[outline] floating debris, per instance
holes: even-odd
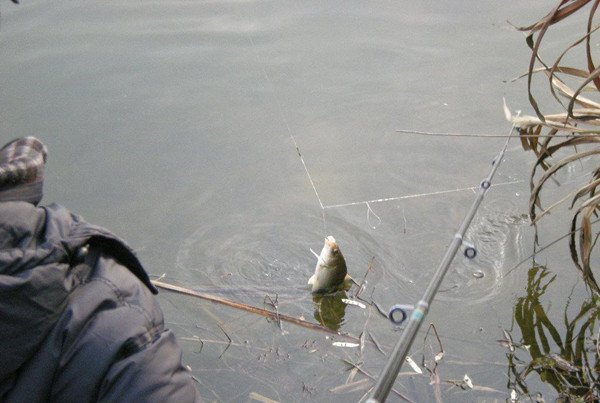
[[[483,271],[481,270],[477,270],[472,274],[475,278],[479,279],[484,277],[485,275]]]
[[[359,343],[345,342],[333,342],[332,345],[337,347],[341,347],[352,348],[359,347],[360,345]]]
[[[423,372],[419,366],[414,362],[410,356],[407,356],[406,358],[406,362],[410,365],[413,370],[419,374],[422,374]]]
[[[473,389],[473,385],[472,381],[468,375],[466,373],[463,378],[463,381],[466,386],[471,389]]]
[[[366,305],[360,302],[355,300],[348,299],[343,298],[341,301],[348,305],[352,305],[357,306],[363,309],[366,309]]]
[[[271,399],[256,392],[250,392],[248,396],[248,399],[252,401],[256,401],[264,403],[279,403],[279,401]]]
[[[336,387],[330,389],[329,391],[333,393],[348,393],[369,388],[372,382],[369,378],[364,378],[364,379],[346,384],[340,385]]]

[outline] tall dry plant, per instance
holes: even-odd
[[[528,97],[536,116],[509,116],[518,128],[523,148],[534,152],[537,158],[530,177],[531,194],[529,204],[529,214],[534,225],[557,206],[569,200],[573,215],[571,223],[570,248],[572,258],[587,284],[595,293],[600,294],[600,288],[593,275],[590,259],[596,240],[593,229],[600,203],[600,146],[600,103],[581,95],[585,91],[591,97],[600,97],[600,67],[596,67],[593,51],[595,44],[592,39],[600,27],[594,24],[594,19],[600,0],[561,0],[553,10],[534,24],[518,29],[527,33],[526,40],[532,52],[527,77]],[[542,206],[541,191],[550,180],[557,181],[557,172],[575,163],[591,163],[593,167],[589,181],[546,209]],[[544,61],[541,54],[542,44],[551,28],[573,15],[584,16],[581,25],[586,25],[579,36],[572,41],[551,64]],[[543,113],[533,93],[532,78],[538,74],[545,74],[548,80],[550,95],[560,106],[562,112],[550,114]],[[566,59],[578,61],[582,66],[574,66]]]

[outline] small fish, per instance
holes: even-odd
[[[347,270],[345,260],[333,236],[327,236],[321,253],[318,256],[314,251],[310,251],[318,258],[314,275],[309,278],[308,283],[312,288],[312,293],[327,293],[349,288],[352,281],[351,277],[347,274]]]

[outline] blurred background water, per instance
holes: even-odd
[[[350,274],[360,280],[374,259],[363,296],[386,308],[395,303],[413,304],[419,299],[474,197],[472,190],[488,172],[505,139],[429,137],[395,132],[399,129],[469,133],[507,134],[510,128],[501,109],[504,96],[513,110],[529,111],[524,82],[504,83],[527,70],[529,55],[523,36],[506,22],[524,25],[542,17],[554,2],[420,1],[416,2],[306,1],[53,1],[23,0],[22,4],[0,3],[0,138],[3,143],[17,136],[34,135],[45,141],[50,151],[44,201],[61,203],[90,221],[110,229],[130,242],[151,274],[193,289],[204,289],[246,304],[263,306],[265,295],[277,296],[279,312],[316,322],[329,314],[327,325],[356,336],[364,332],[388,352],[401,333],[372,308],[367,309],[314,301],[305,287],[316,261],[310,250],[320,251],[325,235],[334,235],[345,255]],[[461,380],[466,372],[478,388],[465,391],[447,382],[440,385],[444,401],[504,401],[508,396],[506,350],[496,342],[511,325],[514,300],[525,292],[528,264],[506,273],[533,252],[533,237],[526,217],[531,157],[513,140],[495,179],[500,185],[490,191],[468,234],[478,247],[478,258],[470,261],[457,257],[428,316],[440,335],[446,355],[438,368],[442,381]],[[169,327],[175,330],[202,395],[206,400],[245,401],[265,397],[281,401],[358,401],[367,390],[370,380],[354,390],[340,389],[350,374],[345,360],[359,364],[370,374],[377,377],[386,360],[373,341],[363,349],[334,347],[328,335],[285,323],[281,326],[253,314],[164,291],[158,295]],[[428,375],[416,375],[404,367],[395,389],[416,402],[436,399]],[[562,242],[541,257],[563,272],[568,284],[577,283]],[[430,362],[436,352],[424,330],[414,344],[412,357]],[[551,241],[566,232],[567,225],[549,227],[544,238]],[[541,382],[533,388],[552,397],[552,389]]]

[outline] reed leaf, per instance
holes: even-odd
[[[551,177],[560,169],[573,162],[590,156],[600,154],[600,148],[598,149],[581,152],[567,156],[551,166],[535,184],[531,190],[529,205],[530,216],[532,220],[535,219],[536,213],[536,206],[541,207],[539,196],[539,194],[547,180]]]
[[[582,213],[582,228],[580,238],[580,254],[582,257],[582,264],[584,272],[584,276],[594,278],[591,274],[589,263],[590,259],[593,234],[592,232],[591,217],[597,208],[599,200],[598,196],[587,201],[594,201],[581,209]]]
[[[574,118],[573,112],[574,104],[581,101],[577,99],[580,93],[581,93],[588,83],[592,82],[598,79],[600,75],[600,67],[592,71],[589,75],[577,89],[571,97],[567,110],[568,116]],[[579,119],[585,119],[588,117],[584,115],[577,118]],[[594,115],[590,115],[590,119],[594,117]]]
[[[544,116],[541,112],[531,90],[532,76],[536,60],[540,62],[544,67],[548,68],[539,56],[539,48],[547,30],[551,25],[558,22],[567,17],[585,5],[590,0],[579,0],[565,6],[570,0],[562,0],[550,13],[528,29],[522,29],[530,32],[526,39],[528,45],[532,51],[532,55],[530,59],[529,70],[527,78],[527,88],[529,101],[541,122],[545,120]],[[534,34],[539,31],[537,37],[534,42]]]
[[[526,31],[535,32],[539,30],[546,24],[553,24],[559,22],[572,14],[587,4],[591,0],[580,0],[576,1],[569,5],[561,8],[564,4],[569,2],[569,0],[562,0],[558,6],[554,10],[544,17],[537,22],[527,27],[517,28],[521,31]]]
[[[556,100],[560,103],[560,101],[554,90],[555,85],[559,89],[566,85],[561,81],[556,78],[555,73],[558,72],[582,78],[586,78],[589,74],[589,71],[581,69],[564,66],[559,66],[562,59],[568,52],[580,44],[585,40],[587,45],[589,43],[589,39],[592,33],[599,29],[600,25],[591,30],[591,21],[589,22],[587,34],[580,38],[571,45],[565,49],[555,61],[551,69],[545,71],[549,78],[550,82],[550,90]],[[565,95],[569,96],[566,92]]]
[[[595,189],[600,185],[600,179],[595,179],[586,185],[577,190],[576,193],[573,198],[572,201],[570,208],[573,208],[578,199],[579,199],[585,195],[585,194],[590,193],[590,195],[594,195],[592,194],[595,193]]]
[[[576,103],[590,109],[595,110],[600,109],[600,104],[597,103],[587,98],[578,95],[576,96],[574,91],[561,80],[550,72],[548,72],[550,80],[550,84],[551,91],[557,101],[562,104],[556,93],[553,89],[556,89],[564,96]],[[585,75],[579,76],[583,78],[587,80],[591,74],[582,70],[578,70]],[[580,92],[587,88],[588,81],[581,86]],[[577,118],[573,113],[571,109],[571,115],[566,115],[571,117]]]
[[[591,28],[593,22],[594,16],[598,6],[598,1],[595,1],[592,6],[589,14],[588,21],[587,30],[588,34],[586,36],[586,55],[588,67],[590,73],[596,69],[592,59],[591,49],[590,42],[590,35],[593,30]],[[600,80],[597,76],[593,81],[593,82],[597,90],[600,90]]]
[[[600,158],[600,102],[595,100],[600,96],[600,68],[594,61],[592,36],[599,33],[600,25],[593,25],[600,0],[558,0],[556,5],[545,16],[529,26],[518,28],[526,33],[526,43],[531,51],[527,73],[527,94],[535,116],[511,116],[509,112],[506,117],[520,129],[522,149],[534,152],[537,158],[531,170],[530,183],[529,215],[536,231],[534,239],[537,243],[539,224],[544,217],[569,200],[572,212],[569,248],[575,266],[593,292],[600,294],[600,288],[596,282],[591,267],[591,257],[595,244],[592,218],[597,214],[600,207]],[[596,164],[590,180],[556,198],[555,202],[545,209],[542,205],[542,192],[550,179],[559,185],[557,173],[565,166],[589,157],[592,164]],[[551,27],[567,18],[581,18],[582,32],[573,34],[573,40],[547,63],[541,56],[542,46],[548,40]],[[548,80],[549,94],[559,105],[562,111],[548,113],[541,110],[536,100],[539,95],[533,93],[532,79],[534,74],[544,73]],[[581,58],[567,64],[567,55]],[[552,158],[560,152],[562,160],[556,161]],[[584,91],[593,94],[584,97]],[[577,149],[585,144],[585,150]],[[583,9],[589,2],[591,7]],[[579,227],[580,235],[575,236]],[[581,54],[574,51],[581,50]]]

